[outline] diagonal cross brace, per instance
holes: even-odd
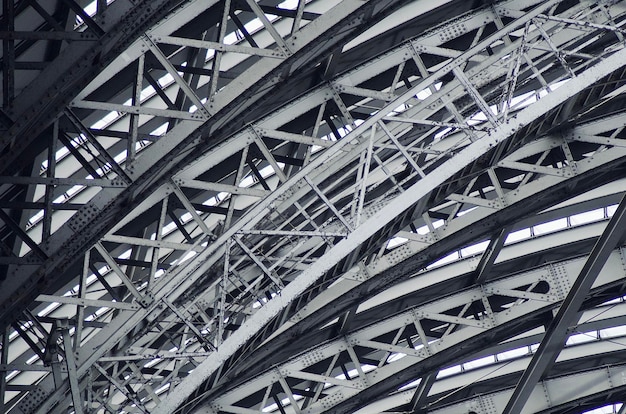
[[[520,413],[538,381],[548,371],[563,347],[568,335],[568,328],[575,320],[581,306],[589,291],[612,251],[624,236],[624,226],[626,226],[626,196],[624,196],[604,231],[597,241],[583,267],[555,317],[552,321],[538,349],[517,385],[505,409],[503,414],[516,414]]]

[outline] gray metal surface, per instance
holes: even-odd
[[[499,338],[491,346],[506,339],[524,337],[530,331],[540,332],[543,321],[538,315],[549,313],[559,302],[559,289],[566,290],[574,284],[578,271],[586,261],[583,257],[563,262],[558,262],[513,275],[442,298],[383,319],[376,323],[315,347],[214,399],[206,408],[214,412],[247,412],[240,404],[250,404],[251,399],[245,397],[256,395],[259,403],[264,390],[270,389],[282,378],[290,383],[293,390],[302,390],[303,384],[312,389],[324,389],[324,398],[313,398],[299,411],[307,413],[322,411],[335,412],[334,406],[366,393],[377,384],[396,382],[397,373],[410,371],[414,378],[420,378],[434,367],[447,368],[451,365],[465,362],[469,368],[475,353],[489,354],[489,346],[480,337]],[[593,286],[599,290],[625,277],[620,251],[613,251],[601,277]],[[433,277],[454,279],[458,273],[468,272],[476,262],[467,258],[462,262],[425,273],[416,277]],[[489,316],[478,320],[466,312],[473,303],[496,303],[496,297],[509,296],[509,304],[497,310],[490,309]],[[408,390],[396,398],[395,407],[400,407],[412,400]],[[338,379],[336,372],[340,372],[340,361],[346,361],[351,377]],[[588,310],[581,320],[588,320],[590,315],[598,315],[599,310]],[[533,292],[539,283],[545,284],[544,293]],[[510,344],[510,349],[517,349],[520,345],[518,340]],[[450,389],[463,388],[463,381],[459,381]],[[432,394],[441,393],[436,382]],[[623,344],[617,343],[614,349],[623,350]],[[378,408],[363,408],[363,412],[370,412]],[[442,325],[446,328],[443,334],[437,334]],[[523,368],[529,362],[516,361]],[[584,326],[578,326],[578,332],[585,332]],[[493,353],[509,349],[505,346]],[[535,339],[528,344],[534,344],[541,339]]]
[[[452,400],[440,400],[446,370],[452,362],[469,366],[488,347],[513,350],[516,336],[530,336],[551,319],[623,191],[624,163],[624,24],[626,12],[623,2],[515,0],[489,4],[455,1],[208,1],[129,3],[117,0],[90,17],[71,0],[63,18],[86,21],[64,30],[32,27],[45,16],[36,0],[2,10],[16,17],[3,33],[3,90],[7,149],[1,154],[0,317],[4,329],[0,387],[5,409],[12,413],[85,412],[377,412],[377,400],[394,410],[439,409]],[[591,293],[582,297],[586,313],[624,294],[622,252],[614,250]],[[30,81],[18,70],[29,54],[20,50],[28,39],[51,43],[64,39],[58,53],[37,56],[50,65]],[[145,24],[135,24],[112,11],[132,6],[145,13]],[[611,387],[601,396],[570,395],[557,404],[580,400],[610,403]],[[558,381],[574,364],[558,363],[545,375]],[[47,92],[62,76],[74,78],[63,93]],[[68,55],[90,69],[69,74],[54,67],[75,65]],[[489,382],[511,387],[520,369]],[[47,106],[28,115],[21,98]],[[71,50],[77,46],[101,58],[97,63]],[[477,412],[499,412],[500,402],[471,409]],[[594,220],[581,227],[576,222],[595,213]],[[612,371],[613,358],[598,356]],[[23,22],[31,23],[30,34],[20,31]]]
[[[505,414],[521,412],[537,383],[548,371],[561,351],[568,336],[569,327],[573,325],[583,302],[588,295],[591,287],[596,278],[603,269],[611,252],[624,237],[624,214],[626,210],[626,198],[620,202],[612,218],[594,246],[588,258],[550,325],[537,351],[521,378],[503,412]]]

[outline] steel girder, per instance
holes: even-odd
[[[624,367],[619,365],[598,368],[585,372],[559,377],[546,378],[536,385],[533,391],[531,399],[531,408],[521,412],[526,413],[544,413],[579,412],[586,409],[590,411],[597,407],[602,407],[620,402],[625,388],[614,381],[622,376]],[[460,409],[475,408],[479,412],[500,412],[503,408],[502,401],[507,399],[513,393],[511,388],[498,393],[488,394],[445,409],[431,411],[435,413],[456,412]],[[561,392],[564,390],[571,390],[568,392]],[[547,401],[548,397],[552,401]]]
[[[485,217],[485,210],[504,210],[519,192],[510,190],[512,177],[524,176],[520,188],[534,183],[535,194],[568,181],[578,183],[597,172],[601,182],[611,181],[605,169],[616,166],[623,155],[618,132],[615,136],[566,134],[533,145],[532,136],[593,111],[598,104],[607,109],[620,95],[603,85],[585,90],[601,78],[618,89],[622,74],[610,74],[620,67],[619,43],[611,48],[612,34],[621,35],[611,19],[620,12],[619,5],[610,11],[608,20],[601,21],[603,6],[576,5],[566,8],[530,9],[534,3],[511,2],[477,12],[443,27],[418,42],[411,42],[316,90],[238,134],[174,175],[109,231],[87,256],[77,300],[44,297],[40,300],[92,307],[105,304],[84,296],[90,285],[93,293],[112,286],[103,299],[111,310],[90,320],[101,324],[84,324],[84,314],[77,313],[76,370],[80,385],[64,382],[40,410],[46,410],[61,399],[93,393],[90,403],[106,400],[102,405],[139,406],[159,403],[157,380],[172,393],[157,409],[172,410],[206,378],[217,384],[221,362],[230,370],[231,356],[275,314],[285,321],[296,309],[281,310],[308,284],[316,282],[316,266],[325,272],[351,251],[356,253],[337,270],[347,270],[366,254],[379,250],[393,233],[415,219],[428,226],[431,235],[414,240],[427,247],[436,233],[429,214],[420,217],[427,209],[445,214],[452,224],[471,204]],[[161,359],[153,370],[136,366],[151,348],[156,359],[165,345],[193,351],[171,355],[174,360],[207,357],[208,370],[197,368],[173,393],[172,384],[186,376],[190,368],[176,362],[171,370]],[[417,216],[407,215],[372,237],[384,222],[370,217],[376,209],[393,213],[383,218],[388,221],[420,198],[406,194],[432,180],[440,195],[420,202]],[[468,52],[440,49],[440,45],[465,35],[476,40]],[[467,157],[466,181],[456,179],[439,187],[455,169],[449,167]],[[540,101],[516,112],[525,105],[511,99],[538,87]],[[142,219],[150,223],[143,236],[124,234],[125,226]],[[394,74],[378,91],[363,87],[369,79],[387,72]],[[498,155],[484,169],[483,147],[501,142]],[[311,298],[338,278],[334,270],[309,294]],[[90,281],[93,263],[107,264],[96,286]],[[172,203],[189,218],[177,223],[167,218]],[[164,274],[165,250],[181,259]],[[201,206],[206,197],[190,190],[207,190],[217,194],[204,210]],[[313,122],[297,132],[285,125],[308,118]],[[568,79],[569,90],[545,88],[548,83]],[[119,257],[130,244],[138,247],[131,260]],[[228,338],[229,323],[238,325],[249,318],[249,322]],[[47,375],[40,389],[54,389],[54,375]],[[181,228],[182,240],[163,230],[168,226]],[[552,165],[544,161],[559,151],[564,158]],[[343,137],[335,122],[354,130]],[[519,216],[530,215],[536,205],[523,208]],[[172,142],[165,143],[152,152],[163,153]],[[264,331],[256,339],[263,342],[272,332]],[[405,76],[406,65],[415,65],[411,76]],[[179,81],[177,85],[191,100],[192,96]],[[495,113],[488,107],[496,102],[502,103]],[[590,24],[585,18],[590,15],[601,19]],[[249,210],[238,221],[237,210]],[[355,251],[368,238],[371,245]],[[553,47],[570,52],[562,57]],[[329,133],[340,141],[333,146]],[[497,31],[503,19],[510,23]],[[584,88],[584,94],[566,101]],[[483,112],[489,121],[473,115]],[[544,203],[544,208],[559,200],[553,199]],[[395,252],[398,263],[406,257]],[[406,128],[415,123],[427,128]],[[145,169],[152,159],[143,157]],[[110,396],[116,387],[118,400]],[[157,116],[149,107],[145,114]],[[225,163],[235,168],[223,170]]]
[[[126,0],[111,2],[100,2],[91,15],[75,0],[54,1],[41,4],[35,0],[19,2],[4,1],[2,11],[3,27],[0,36],[3,41],[3,86],[3,133],[1,145],[3,152],[3,172],[14,166],[15,159],[32,143],[87,82],[91,81],[97,72],[108,64],[137,36],[139,31],[153,25],[178,2],[164,1],[148,2],[133,2]]]
[[[39,154],[48,144],[49,138],[40,134],[58,117],[60,112],[87,82],[91,81],[97,72],[113,60],[138,34],[158,21],[178,2],[166,1],[146,2],[122,0],[110,3],[99,1],[91,16],[82,8],[85,4],[71,0],[40,2],[33,0],[16,2],[7,0],[3,2],[2,17],[3,27],[0,36],[3,40],[2,73],[2,138],[0,143],[3,175],[40,176]],[[35,192],[34,187],[10,186],[10,179],[0,179],[1,208],[10,210],[2,219],[3,263],[0,279],[5,280],[8,272],[6,266],[13,263],[30,263],[19,258],[19,247],[24,239],[33,247],[36,243],[26,234],[29,204]]]
[[[334,11],[320,19],[300,8],[290,16],[302,26],[303,16],[315,19],[315,24],[292,28],[285,17],[271,23],[262,9],[249,3],[249,17],[239,17],[235,12],[240,8],[212,1],[205,3],[194,2],[179,8],[160,24],[146,32],[105,69],[86,87],[77,93],[73,102],[49,131],[53,144],[48,150],[48,162],[36,165],[31,180],[7,177],[5,182],[27,187],[36,193],[36,185],[47,185],[46,197],[37,196],[37,203],[7,203],[7,207],[31,209],[43,208],[44,221],[37,214],[20,218],[28,232],[20,234],[15,253],[6,261],[11,264],[3,285],[3,321],[11,320],[42,289],[56,289],[70,280],[57,276],[74,263],[76,255],[96,241],[129,206],[137,203],[149,186],[176,168],[176,160],[204,141],[201,136],[212,135],[211,145],[220,138],[212,132],[244,111],[285,77],[324,56],[329,51],[387,14],[397,2],[371,4],[343,2],[334,9],[332,3],[321,3],[321,11],[330,8]],[[221,19],[216,22],[218,42],[194,39],[206,32],[207,27],[196,28],[198,20],[220,8]],[[193,76],[178,75],[177,70],[190,65],[185,61],[193,50],[205,52],[198,63],[189,69]],[[160,138],[149,133],[164,123],[170,132],[142,152],[146,157],[136,157],[137,150]],[[261,22],[264,29],[252,37],[245,28],[238,30],[233,22],[242,23]],[[65,146],[71,155],[62,154],[66,169],[46,167],[58,162],[57,141]],[[244,30],[252,47],[240,46],[241,40],[229,38]],[[129,86],[117,86],[119,71],[132,79]],[[59,213],[56,224],[51,213],[54,209],[76,211],[76,215]],[[190,38],[184,38],[189,24],[195,29]],[[287,47],[282,36],[289,37],[291,44]],[[131,115],[118,119],[121,111]],[[120,160],[120,150],[129,155]],[[207,73],[212,75],[208,86],[206,80]],[[35,251],[26,256],[24,249]],[[281,51],[272,51],[276,43]],[[85,109],[98,109],[84,114]],[[151,117],[146,123],[142,115]],[[106,121],[94,121],[105,116]],[[312,38],[319,42],[313,47]],[[113,102],[100,102],[104,98]],[[195,26],[188,22],[195,19]],[[163,105],[171,109],[159,109]]]
[[[528,211],[521,208],[535,198],[549,204],[564,200],[563,195],[550,199],[545,192],[554,191],[558,194],[558,187],[563,184],[580,188],[587,179],[588,189],[593,188],[597,182],[592,176],[584,174],[568,179],[545,176],[529,185],[517,188],[520,197],[507,198],[507,208],[493,209],[487,208],[481,211],[472,211],[447,222],[447,226],[438,230],[435,237],[429,240],[421,238],[417,242],[400,246],[365,265],[347,272],[339,279],[332,282],[333,289],[324,289],[315,299],[308,302],[301,312],[290,320],[296,325],[275,343],[263,344],[260,355],[234,363],[228,367],[229,371],[211,385],[219,390],[217,385],[232,386],[233,382],[258,373],[260,367],[272,366],[280,361],[275,355],[291,355],[309,347],[315,343],[322,342],[337,332],[332,327],[325,333],[316,330],[318,326],[324,326],[327,320],[317,321],[314,325],[306,324],[306,317],[314,310],[328,304],[326,308],[331,308],[337,300],[351,294],[350,289],[355,289],[369,281],[394,278],[397,282],[401,273],[405,279],[439,257],[436,252],[449,252],[451,242],[455,246],[461,246],[473,240],[480,234],[487,235],[490,228],[497,228],[504,218],[509,223],[524,216]],[[430,283],[437,284],[446,280],[439,275],[426,277],[418,285],[426,290]],[[457,288],[462,288],[472,281],[454,284],[444,293],[437,291],[440,295],[450,294]],[[367,307],[374,306],[367,303],[367,298],[380,290],[372,290],[370,296],[359,296],[357,303]],[[262,340],[277,334],[274,326],[265,331]],[[389,303],[385,303],[379,312],[394,312]],[[556,246],[561,234],[543,246]],[[404,272],[398,272],[395,268],[411,261]],[[521,247],[525,254],[543,249]],[[588,229],[580,230],[586,238],[595,234]],[[210,394],[216,390],[203,388],[199,395],[206,393]],[[397,291],[406,292],[408,287],[404,284]],[[529,225],[533,221],[525,220],[519,226]],[[624,153],[620,149],[616,159],[621,159]],[[385,293],[380,294],[384,301],[389,299]],[[592,166],[595,173],[603,169]],[[550,219],[536,218],[538,223]],[[471,267],[463,270],[470,271]]]
[[[581,364],[579,368],[565,375],[553,375],[545,378],[536,385],[529,402],[529,407],[520,412],[527,413],[551,413],[591,411],[595,408],[620,403],[624,390],[624,384],[620,382],[623,366],[618,362],[623,356],[618,348],[607,343],[594,343],[571,348],[565,348],[560,364],[567,365]],[[504,408],[504,403],[513,391],[511,386],[503,389],[498,392],[486,393],[455,404],[451,404],[444,408],[428,411],[433,413],[456,412],[460,409],[473,410],[478,413],[501,412]],[[611,355],[610,359],[617,361],[599,367],[590,361],[586,361],[583,352],[594,352]],[[504,370],[514,368],[516,361],[509,364],[506,368],[497,373],[505,376]],[[484,374],[487,369],[482,372],[474,372],[472,376]],[[528,361],[520,360],[522,367]]]
[[[567,408],[577,413],[600,406],[621,402],[620,395],[623,391],[621,380],[611,381],[620,377],[622,367],[619,360],[623,357],[623,347],[618,343],[622,338],[609,338],[599,337],[599,332],[588,329],[586,333],[588,342],[576,345],[570,345],[565,348],[557,364],[562,367],[563,371],[547,376],[537,387],[530,402],[530,406],[522,412],[533,413],[546,413],[567,412]],[[480,366],[464,366],[455,374],[442,375],[434,386],[428,412],[474,412],[478,413],[501,412],[513,390],[513,386],[529,360],[541,335],[518,341],[516,351],[517,357],[508,357],[504,354],[485,356]],[[365,414],[395,410],[401,410],[410,400],[413,390],[409,388],[355,412]],[[598,366],[592,355],[607,355],[614,362]],[[583,323],[579,328],[586,329]],[[585,381],[585,377],[591,381]]]
[[[291,402],[282,408],[288,412],[354,412],[357,406],[345,404],[365,394],[359,401],[372,405],[361,412],[370,412],[384,408],[372,403],[392,392],[405,389],[407,384],[433,370],[438,371],[463,362],[519,348],[521,338],[537,331],[546,321],[545,315],[555,308],[575,281],[579,270],[587,260],[584,256],[509,275],[502,275],[498,280],[472,287],[387,317],[364,328],[346,332],[332,341],[325,342],[290,360],[276,366],[262,374],[216,398],[197,412],[251,413],[269,405],[267,397]],[[414,287],[407,283],[400,295],[411,295],[410,288],[418,294],[424,283],[444,283],[476,268],[476,258],[469,258],[455,264],[424,272],[415,278],[428,279]],[[613,251],[595,286],[596,294],[616,283],[622,283],[625,276],[623,250]],[[569,242],[581,237],[592,237],[603,230],[600,223],[596,228],[567,229]],[[394,403],[383,410],[400,409],[412,399],[408,390],[393,398],[380,400],[382,404]],[[612,309],[605,316],[610,319],[620,312],[605,304],[603,309],[590,309],[579,315],[581,321],[596,320],[603,310]],[[533,247],[512,245],[505,248],[504,257],[523,256],[522,249]],[[428,412],[433,409],[442,385],[437,380]],[[540,250],[558,238],[551,240],[531,240],[525,243],[541,245]],[[387,390],[383,395],[370,392],[377,386],[383,385]],[[529,361],[518,361],[514,371],[523,370]],[[538,343],[541,339],[531,334],[531,340],[525,346]],[[619,326],[619,321],[610,320],[605,327]],[[585,324],[581,323],[575,331],[586,332]],[[614,350],[623,350],[623,344],[614,344]],[[509,344],[505,341],[514,337],[518,338]],[[463,388],[463,382],[457,382],[456,387]]]
[[[505,414],[521,412],[525,405],[538,381],[544,376],[556,359],[568,336],[569,327],[574,323],[582,304],[587,296],[594,281],[603,268],[610,253],[624,238],[624,231],[626,204],[626,197],[620,203],[616,211],[602,234],[598,239],[574,284],[569,291],[553,320],[534,357],[527,367],[504,410]]]
[[[333,291],[328,294],[336,297],[340,295],[341,290],[339,289],[335,286],[333,286]],[[485,202],[486,205],[490,207],[494,205],[492,203],[491,206],[489,202]],[[334,307],[337,305],[334,301],[332,304],[333,308]],[[425,259],[423,263],[429,259]],[[503,163],[503,165],[507,165],[505,164]],[[410,253],[406,255],[408,256]],[[283,293],[284,295],[284,290]],[[273,348],[276,349],[278,348]]]
[[[146,38],[135,44],[128,50],[122,54],[122,65],[118,62],[114,62],[110,67],[109,72],[103,73],[83,91],[81,96],[91,93],[90,97],[94,96],[94,88],[101,84],[108,74],[117,72],[130,55],[138,52],[140,56],[137,61],[147,65],[143,56],[147,51],[141,49],[147,42],[176,44],[178,51],[185,49],[181,46],[186,46],[190,49],[199,48],[212,49],[217,52],[211,62],[215,68],[212,78],[212,89],[211,93],[216,94],[218,87],[220,93],[215,104],[212,97],[211,95],[207,107],[218,108],[231,104],[229,97],[234,97],[240,100],[244,99],[238,91],[246,90],[250,94],[252,89],[259,88],[260,84],[253,85],[255,79],[262,78],[270,70],[278,65],[267,61],[270,60],[287,62],[277,70],[278,78],[270,78],[269,82],[276,82],[286,76],[289,71],[296,71],[302,65],[309,64],[325,54],[327,50],[344,42],[364,27],[385,15],[394,3],[390,2],[385,4],[379,2],[375,5],[365,5],[359,2],[350,3],[345,2],[338,8],[334,8],[331,17],[320,19],[316,18],[331,4],[321,4],[317,13],[306,12],[304,2],[300,2],[300,6],[289,16],[295,19],[292,29],[285,31],[286,19],[282,19],[278,22],[269,22],[264,14],[268,7],[264,5],[260,8],[251,3],[243,8],[251,13],[262,22],[265,29],[256,33],[254,38],[245,28],[240,28],[238,33],[242,33],[253,47],[234,45],[233,39],[224,39],[229,26],[247,21],[241,15],[231,16],[241,5],[234,6],[230,9],[226,8],[220,13],[223,17],[220,32],[218,42],[207,41],[170,36],[173,30],[177,29],[192,17],[196,17],[199,10],[207,6],[195,4],[181,9],[157,28],[149,32],[151,36],[164,36],[168,38]],[[43,223],[29,222],[25,225],[31,235],[41,230],[43,234],[38,236],[41,241],[41,248],[33,245],[38,242],[33,240],[27,234],[21,233],[21,238],[28,246],[26,250],[33,250],[35,254],[23,256],[23,249],[18,254],[5,258],[5,263],[13,267],[8,274],[18,274],[24,278],[19,279],[13,278],[5,282],[7,296],[8,300],[3,302],[6,310],[12,307],[19,308],[18,302],[28,300],[28,295],[42,288],[41,284],[37,285],[33,284],[37,278],[41,278],[42,273],[41,269],[35,273],[35,277],[28,279],[27,275],[32,273],[32,269],[48,257],[51,248],[60,254],[55,258],[60,260],[61,267],[68,266],[69,260],[76,252],[61,243],[64,238],[69,239],[78,250],[85,248],[81,240],[76,239],[76,233],[86,237],[97,238],[97,231],[94,227],[100,226],[104,228],[112,222],[110,211],[107,217],[108,222],[98,221],[94,222],[85,220],[85,214],[90,215],[113,198],[117,198],[118,203],[126,202],[116,189],[107,194],[99,193],[91,203],[74,217],[73,221],[59,228],[52,221],[52,198],[62,190],[75,190],[65,193],[65,197],[76,202],[53,206],[59,209],[69,208],[73,209],[93,196],[93,191],[89,194],[91,190],[97,187],[110,188],[123,188],[129,179],[128,174],[137,175],[141,168],[147,169],[152,166],[155,160],[155,155],[166,156],[173,156],[174,151],[169,151],[162,146],[163,142],[170,141],[165,145],[174,146],[182,139],[188,138],[189,132],[197,128],[197,120],[203,117],[198,114],[189,116],[190,112],[179,111],[175,113],[167,112],[166,117],[183,119],[177,124],[179,128],[156,145],[159,149],[152,148],[152,154],[147,154],[140,168],[136,164],[130,165],[128,161],[125,166],[120,166],[114,155],[115,151],[101,142],[100,133],[104,136],[118,136],[124,133],[117,131],[94,131],[95,127],[87,128],[88,117],[81,118],[73,109],[67,109],[58,123],[54,124],[51,132],[54,140],[58,139],[67,147],[74,158],[74,162],[78,161],[90,175],[86,178],[80,177],[81,171],[73,172],[71,164],[69,173],[74,175],[67,178],[56,176],[52,168],[44,168],[47,177],[5,177],[5,182],[17,185],[46,185]],[[190,101],[198,106],[204,107],[197,97],[198,91],[193,91],[191,86],[185,86],[186,81],[198,87],[198,75],[195,79],[180,79],[180,75],[176,75],[174,71],[170,70],[170,75],[176,79],[175,88],[179,88],[183,98],[181,103],[176,103],[180,109],[189,109],[191,105]],[[285,35],[294,34],[290,37],[292,42],[290,51],[276,52],[262,47],[273,48],[272,42],[262,37],[269,33],[271,38],[280,45],[285,42],[278,35],[278,28]],[[135,120],[132,115],[129,123],[137,122],[138,115],[155,115],[155,111],[150,106],[150,101],[142,109],[133,110],[140,105],[132,102],[130,106],[124,108],[136,115]],[[248,56],[244,64],[234,67],[231,59],[224,67],[220,67],[219,58],[223,54],[230,58],[238,52]],[[176,70],[175,64],[166,60],[173,60],[171,56],[165,57],[159,49],[152,47],[149,51],[159,61],[166,71],[171,65]],[[302,40],[296,43],[295,39],[300,35],[298,28],[307,19],[317,19],[315,24],[302,32]],[[71,124],[72,128],[81,135],[70,141],[68,137],[62,137],[67,133],[67,129],[62,128],[62,121]],[[55,145],[50,145],[47,165],[52,166],[58,161],[58,152],[55,157]],[[66,283],[72,279],[52,278],[44,276],[45,284],[57,285],[61,282]],[[171,91],[171,85],[161,85],[163,90],[159,90],[159,86],[155,87],[157,96],[167,101],[166,86]],[[221,84],[216,84],[218,77],[222,82],[222,78],[228,81],[240,79],[239,83],[234,81],[233,91]],[[140,133],[135,126],[129,132],[132,138],[155,138]],[[336,31],[340,33],[332,33],[332,38],[322,42],[324,32]],[[246,72],[238,67],[249,65],[251,59],[255,64],[252,69]],[[155,180],[159,177],[145,173],[141,180]],[[181,245],[159,241],[160,245],[177,248]],[[315,48],[311,48],[309,44],[312,39],[319,41]],[[144,104],[146,97],[140,96],[135,101]],[[245,110],[245,105],[234,108],[235,112]],[[114,305],[118,308],[124,308],[131,309],[135,306]],[[40,297],[45,300],[51,301],[53,297],[49,295]],[[21,297],[14,295],[16,287],[22,293]],[[86,150],[90,154],[86,156],[80,154],[79,150]],[[80,303],[92,305],[99,302],[87,302],[83,299]],[[53,274],[60,268],[48,269],[49,274]],[[87,102],[82,99],[74,108],[81,108],[81,103]],[[135,94],[143,92],[139,85],[135,90]],[[255,99],[247,99],[245,104],[251,105]],[[80,196],[76,196],[76,186],[80,186]],[[269,13],[282,10],[269,7]],[[166,168],[159,168],[159,174],[165,174]],[[179,145],[176,150],[184,153],[183,146]],[[118,175],[113,179],[106,179],[106,175]],[[156,109],[156,115],[161,115],[162,120],[164,114]],[[218,117],[212,114],[211,118],[215,123]],[[158,269],[156,261],[151,273]],[[66,219],[60,214],[55,215],[61,220]],[[128,154],[132,153],[132,144],[128,148]],[[127,282],[126,286],[132,291],[135,291]],[[101,283],[111,288],[106,280]],[[349,26],[344,30],[340,28],[344,24]],[[263,58],[257,62],[254,58],[259,56]],[[239,75],[238,71],[243,73],[239,78],[231,74]],[[256,94],[256,99],[266,91]],[[141,85],[140,75],[136,84]],[[196,67],[191,69],[198,71],[202,71]],[[185,123],[190,118],[195,121]],[[285,68],[285,64],[289,65],[291,69]],[[116,297],[115,293],[111,293],[111,297]],[[24,315],[20,315],[19,319],[24,319]],[[32,207],[39,207],[35,202]],[[204,113],[205,109],[201,108],[200,112]],[[110,85],[104,85],[100,88],[105,88]],[[314,3],[313,8],[320,5]],[[58,175],[66,175],[66,171]],[[140,180],[134,180],[137,185]],[[50,260],[45,265],[51,265]],[[246,88],[246,85],[255,87]],[[137,72],[141,75],[141,69]],[[217,123],[226,121],[223,119]],[[121,209],[118,204],[116,208]],[[239,63],[240,59],[234,63]]]
[[[29,0],[16,2],[7,0],[3,4],[2,18],[4,26],[0,35],[3,39],[2,74],[3,78],[2,135],[0,142],[0,175],[5,176],[29,176],[38,177],[41,173],[41,153],[46,151],[53,137],[47,131],[71,101],[97,74],[117,57],[130,43],[182,2],[161,0],[148,2],[126,0],[110,2],[103,1],[93,2],[91,11],[85,1],[66,0],[41,2],[37,0]],[[33,196],[32,188],[6,186],[12,181],[2,180],[2,207],[9,210],[9,215],[23,230],[32,213],[22,211],[15,203],[25,209]],[[14,241],[4,240],[15,255],[19,255],[19,244],[25,238],[23,234]],[[57,149],[54,142],[53,153]]]

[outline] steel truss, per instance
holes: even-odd
[[[594,400],[603,403],[620,402],[623,385],[620,379],[624,366],[618,363],[610,364],[599,367],[586,357],[593,355],[610,353],[616,362],[623,354],[623,348],[613,340],[596,340],[583,345],[571,346],[564,349],[558,365],[565,369],[571,368],[574,363],[579,365],[578,374],[556,375],[546,378],[536,385],[525,412],[542,412],[549,413],[562,412],[582,406],[594,407]],[[501,412],[513,390],[512,381],[528,363],[532,352],[529,345],[527,353],[512,360],[498,361],[479,368],[470,369],[458,374],[439,379],[431,391],[437,402],[429,412],[438,413],[472,411],[479,413],[488,412]],[[382,400],[356,412],[360,414],[381,412],[408,405],[415,390],[409,389]],[[494,384],[500,385],[502,389],[495,392],[483,392],[492,389]],[[472,396],[471,391],[482,390]]]
[[[267,396],[284,401],[286,394],[292,405],[284,408],[292,412],[298,411],[293,404],[303,405],[299,411],[305,413],[333,411],[334,406],[343,404],[341,412],[345,412],[346,402],[357,400],[362,392],[372,398],[371,389],[381,385],[389,389],[401,387],[409,378],[419,378],[431,370],[445,368],[453,362],[461,362],[479,352],[489,355],[489,346],[513,337],[518,337],[514,345],[500,345],[500,351],[521,346],[519,336],[545,323],[545,315],[555,308],[572,285],[585,261],[584,257],[561,262],[553,262],[545,266],[508,276],[407,310],[360,329],[346,332],[335,340],[319,345],[213,400],[210,405],[202,410],[210,412],[245,413],[256,412],[267,403]],[[593,287],[598,292],[616,283],[623,283],[625,272],[623,250],[616,250],[611,254],[600,278]],[[429,277],[438,277],[437,283],[452,280],[475,269],[475,260],[468,259],[463,263],[422,274]],[[363,412],[401,408],[412,400],[410,390],[377,405],[367,408]],[[591,309],[581,315],[580,321],[595,320],[602,310]],[[586,230],[593,234],[598,230],[589,229],[572,229],[572,237],[582,236]],[[514,372],[524,369],[528,361],[517,360]],[[439,381],[431,392],[436,395],[444,392]],[[585,323],[576,324],[576,332],[586,332]],[[623,352],[623,343],[612,343],[613,349]],[[464,380],[460,380],[451,388],[463,388]],[[537,343],[540,339],[533,337],[526,345]],[[482,375],[472,374],[470,384]],[[546,241],[537,240],[528,242],[545,245]],[[249,405],[253,395],[257,396],[255,405]],[[605,316],[612,318],[618,313],[611,312]],[[295,395],[307,397],[297,402]],[[496,370],[499,376],[509,372]],[[519,246],[511,246],[504,249],[514,250]],[[343,373],[343,378],[338,379],[337,372]],[[607,326],[614,326],[615,321],[610,321]],[[502,252],[510,258],[511,252]],[[602,352],[611,352],[607,347]]]
[[[42,2],[32,0],[22,2],[4,1],[2,5],[3,26],[0,35],[3,42],[2,127],[2,172],[10,171],[10,167],[25,166],[12,158],[23,154],[49,123],[58,116],[60,108],[67,105],[72,95],[86,85],[98,70],[103,68],[143,30],[159,21],[178,2],[158,0],[151,2],[120,0],[113,2],[99,1],[91,14],[82,7],[81,1],[70,0]]]
[[[145,32],[76,96],[49,129],[52,144],[32,167],[36,174],[3,178],[9,188],[29,187],[27,202],[7,204],[6,209],[42,209],[42,217],[22,215],[17,221],[3,212],[2,220],[16,236],[14,247],[3,249],[9,277],[3,282],[3,318],[13,324],[3,337],[3,368],[12,374],[0,384],[12,412],[114,411],[167,413],[176,411],[259,412],[273,404],[282,412],[348,411],[385,396],[417,378],[434,374],[452,359],[469,358],[486,344],[497,343],[543,324],[568,293],[579,258],[505,277],[495,271],[507,234],[524,223],[558,203],[623,177],[625,114],[621,111],[626,53],[623,49],[624,4],[518,0],[473,10],[337,74],[333,62],[371,44],[358,31],[383,18],[402,2],[300,2],[290,12],[265,2],[189,2]],[[367,302],[402,281],[431,278],[418,272],[447,253],[490,238],[490,254],[464,271],[473,273],[461,293],[365,321]],[[619,252],[613,252],[593,291],[615,296],[624,274]],[[310,64],[324,62],[323,80],[307,91],[287,90]],[[399,11],[428,16],[433,6],[417,0]],[[210,30],[197,28],[198,21],[209,14],[218,16]],[[408,240],[394,249],[387,243],[396,236]],[[24,312],[21,306],[35,297],[37,303]],[[68,149],[59,160],[57,142]],[[408,355],[390,362],[391,353]]]
[[[200,135],[209,136],[219,142],[216,130],[246,110],[286,76],[307,64],[311,64],[351,35],[385,16],[397,2],[391,1],[376,5],[359,2],[343,2],[335,8],[330,4],[317,4],[322,10],[333,9],[328,15],[305,13],[304,5],[286,17],[270,22],[262,8],[249,4],[245,6],[212,1],[207,4],[194,2],[176,9],[174,13],[149,30],[122,52],[118,50],[116,59],[82,90],[76,90],[69,105],[58,112],[43,142],[52,141],[45,155],[48,159],[32,168],[32,178],[6,177],[3,182],[29,187],[31,202],[6,201],[5,208],[41,211],[39,215],[30,213],[20,219],[27,232],[20,232],[13,253],[4,261],[12,265],[6,275],[22,275],[5,282],[0,310],[4,319],[17,317],[22,308],[43,288],[53,290],[70,281],[57,275],[75,263],[75,257],[97,241],[129,207],[138,203],[153,183],[177,168],[177,162],[189,152],[198,151],[206,144]],[[218,37],[218,42],[196,40],[192,36],[204,36],[207,26],[198,26],[206,15],[213,15],[217,8],[221,17],[210,30]],[[260,22],[263,29],[250,35],[244,24]],[[284,50],[286,42],[281,36],[290,38],[289,51],[271,51],[277,42]],[[46,185],[47,193],[43,197],[37,190],[38,185]],[[315,48],[311,46],[312,38],[323,42]],[[136,153],[145,147],[144,156],[136,157]],[[66,211],[55,215],[46,213],[54,210]],[[246,39],[236,40],[239,33],[247,35]],[[236,14],[242,6],[246,17]],[[331,29],[339,31],[340,35],[329,35]],[[187,59],[197,59],[193,67]],[[304,24],[315,17],[313,25]],[[283,13],[270,7],[269,12]],[[324,36],[333,37],[323,43]]]

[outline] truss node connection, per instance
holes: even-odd
[[[626,256],[623,217],[626,182],[626,2],[574,0],[388,0],[2,1],[2,110],[0,114],[0,411],[15,414],[74,413],[423,413],[582,413],[623,411],[624,341],[626,334]]]

